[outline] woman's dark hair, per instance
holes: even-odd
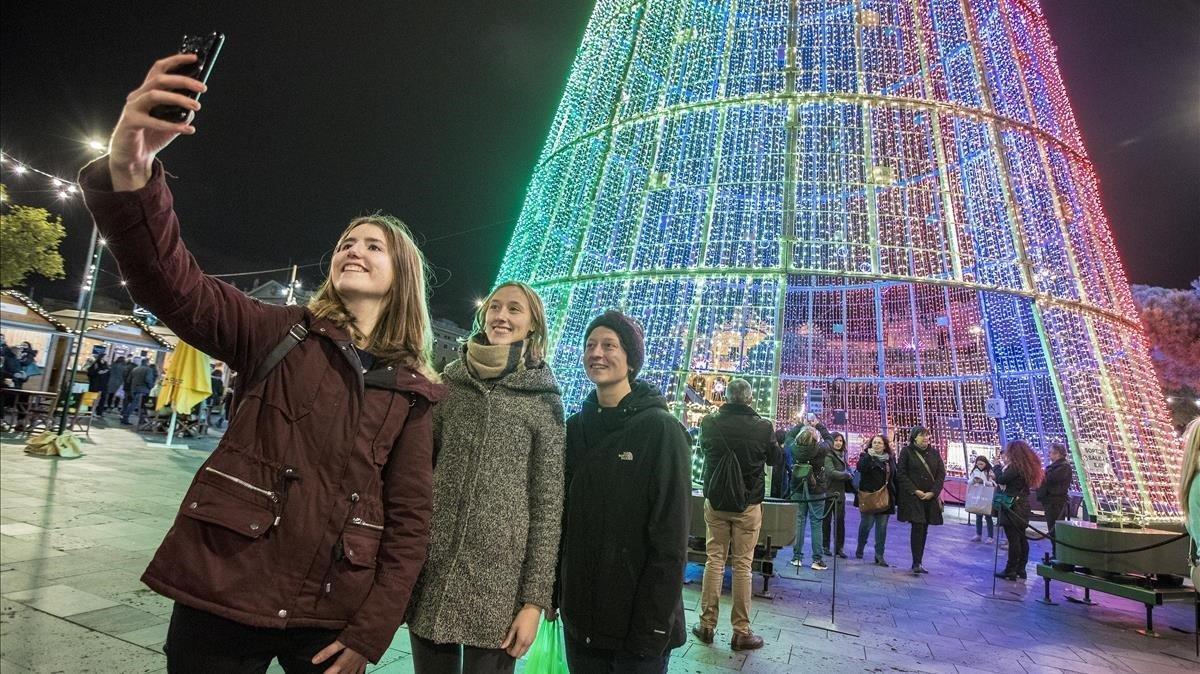
[[[1009,464],[1005,470],[1017,470],[1031,489],[1040,486],[1044,477],[1044,471],[1038,456],[1033,451],[1028,443],[1022,440],[1014,440],[1007,445],[1007,452]]]
[[[845,449],[847,445],[847,441],[846,436],[839,432],[832,432],[830,438],[830,448],[834,447],[835,441],[839,438],[841,438],[843,445],[843,449]]]
[[[874,439],[877,437],[881,439],[883,443],[885,452],[890,455],[892,452],[891,444],[888,438],[882,434],[875,434],[867,439],[866,443],[864,444],[863,451],[869,454],[869,451]]]
[[[973,463],[976,464],[981,460],[984,462],[986,471],[991,472],[993,468],[990,462],[986,456],[982,455],[977,455]]]
[[[920,435],[925,434],[929,434],[929,430],[921,425],[915,425],[911,430],[909,436],[909,445],[915,445],[916,438]]]

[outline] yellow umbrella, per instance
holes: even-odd
[[[185,342],[180,341],[169,358],[164,368],[160,392],[156,402],[156,409],[161,409],[168,405],[172,405],[173,410],[188,413],[199,403],[211,396],[211,358]]]

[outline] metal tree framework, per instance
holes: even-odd
[[[546,302],[554,347],[551,354],[569,407],[575,406],[590,387],[579,365],[583,327],[604,308],[620,306],[643,322],[648,339],[644,377],[661,387],[680,412],[695,401],[718,399],[728,378],[742,376],[754,384],[759,410],[786,426],[817,389],[828,407],[844,408],[852,445],[881,430],[895,439],[916,422],[931,427],[953,473],[976,453],[993,453],[1006,441],[1022,437],[1044,454],[1054,440],[1068,443],[1087,506],[1101,521],[1144,524],[1179,520],[1172,490],[1179,457],[1126,280],[1101,204],[1097,180],[1074,120],[1044,16],[1035,0],[600,0],[590,19],[498,278],[530,281]],[[1006,415],[996,420],[984,412],[988,399],[1003,399]]]

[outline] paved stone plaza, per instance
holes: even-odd
[[[860,636],[848,636],[805,626],[805,620],[829,618],[833,571],[794,570],[785,564],[791,550],[780,552],[785,575],[771,582],[774,601],[755,599],[753,624],[768,645],[749,654],[730,652],[727,603],[713,647],[692,641],[674,652],[670,672],[875,672],[898,671],[959,672],[1198,672],[1191,633],[1193,614],[1192,606],[1165,606],[1155,611],[1158,640],[1136,634],[1144,619],[1143,606],[1096,593],[1097,607],[1061,602],[1065,586],[1054,587],[1055,607],[1037,603],[1043,585],[1033,577],[1025,586],[999,581],[998,588],[1016,602],[987,599],[973,591],[990,592],[993,547],[968,541],[974,532],[952,509],[950,524],[932,529],[925,563],[931,574],[917,578],[908,573],[908,527],[892,521],[887,553],[894,567],[886,570],[858,560],[839,560],[837,598],[839,624],[855,628]],[[97,428],[92,433],[83,458],[70,461],[25,456],[19,439],[5,435],[0,460],[0,668],[6,674],[29,672],[165,672],[162,650],[171,604],[141,585],[137,579],[172,520],[185,486],[216,441],[187,439],[193,449],[175,450],[147,446],[141,437],[121,428]],[[407,634],[401,629],[383,662],[368,672],[411,672]],[[693,564],[685,592],[688,624],[694,623],[702,567]],[[1031,559],[1040,559],[1046,545],[1034,542]],[[854,532],[858,520],[852,508],[847,521]]]

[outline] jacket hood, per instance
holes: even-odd
[[[549,365],[512,372],[497,380],[491,381],[486,384],[472,375],[461,357],[446,366],[442,374],[443,379],[450,384],[476,387],[481,390],[492,384],[515,391],[561,395],[560,389]]]
[[[670,411],[665,398],[657,388],[645,381],[640,379],[633,382],[631,392],[624,397],[618,405],[619,413],[622,418],[627,418],[648,409],[659,408],[665,411]],[[594,389],[583,402],[583,410],[589,412],[595,412],[600,409],[597,393]]]

